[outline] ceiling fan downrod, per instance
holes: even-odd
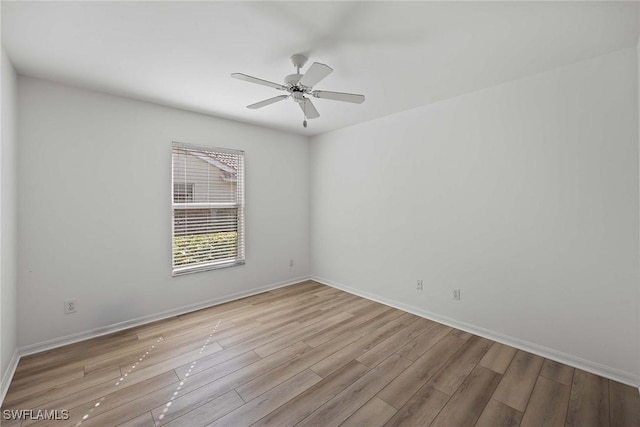
[[[308,59],[305,55],[299,54],[295,54],[290,57],[290,58],[293,64],[296,69],[297,74],[300,74],[300,70],[306,63]]]

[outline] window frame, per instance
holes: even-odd
[[[242,265],[246,264],[245,253],[245,184],[245,152],[241,150],[210,146],[206,146],[173,141],[171,145],[171,250],[171,262],[172,276],[176,276]],[[185,210],[188,209],[237,209],[237,238],[236,242],[237,254],[235,258],[218,261],[209,261],[180,266],[175,266],[176,210]],[[235,203],[219,202],[206,202],[202,203],[194,202],[174,202],[176,184],[185,184],[194,188],[194,183],[176,182],[174,167],[174,157],[176,149],[238,155],[237,184],[238,199]]]

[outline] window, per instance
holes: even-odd
[[[186,183],[178,182],[179,183],[174,182],[173,187],[173,198],[174,202],[188,202],[193,201],[193,183],[189,183],[185,184]]]
[[[202,147],[173,142],[172,147],[172,157],[173,259],[172,266],[174,275],[244,264],[244,152],[236,150],[208,147]]]

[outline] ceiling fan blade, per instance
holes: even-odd
[[[281,95],[266,100],[249,105],[247,108],[252,109],[257,109],[283,100],[288,98],[290,96],[288,95]]]
[[[312,119],[320,117],[319,113],[313,104],[310,99],[306,98],[305,97],[303,102],[299,102],[299,105],[307,119]]]
[[[286,87],[280,84],[275,83],[254,77],[245,74],[239,73],[231,73],[231,77],[248,82],[262,85],[274,88],[280,90],[286,90]]]
[[[298,84],[305,86],[309,88],[312,87],[319,82],[329,75],[333,70],[333,69],[326,65],[318,62],[314,62],[300,80]]]
[[[346,93],[326,91],[313,91],[312,94],[314,97],[322,99],[327,99],[340,101],[360,104],[364,102],[365,98],[365,95]]]

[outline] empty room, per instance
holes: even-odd
[[[0,286],[0,423],[3,427],[228,426],[378,426],[489,427],[505,426],[640,427],[640,1],[450,1],[256,1],[1,1]]]

